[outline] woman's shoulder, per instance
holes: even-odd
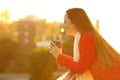
[[[84,38],[93,38],[93,34],[89,32],[87,33],[83,33],[82,36]]]
[[[85,33],[81,35],[80,43],[81,42],[82,43],[94,43],[95,41],[94,37],[92,33]]]

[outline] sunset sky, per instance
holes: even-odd
[[[0,0],[0,11],[1,11],[6,8],[10,10],[10,20],[14,20],[25,17],[26,15],[31,14],[38,16],[40,18],[45,18],[48,22],[53,21],[59,21],[63,22],[63,19],[65,12],[66,9],[74,7],[80,7],[84,9],[86,9],[85,10],[93,23],[94,25],[97,19],[98,20],[100,21],[100,32],[111,45],[120,52],[120,30],[118,29],[120,26],[120,17],[119,0]]]

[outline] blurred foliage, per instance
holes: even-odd
[[[33,80],[53,80],[53,79],[52,75],[53,77],[52,73],[56,70],[57,66],[55,61],[55,57],[54,59],[53,56],[48,52],[48,48],[44,47],[39,48],[35,49],[32,55],[31,56],[30,62],[31,66],[30,72],[31,70],[30,74],[31,72],[33,77],[34,75]]]
[[[53,74],[58,68],[58,66],[55,59],[49,52],[49,50],[47,46],[45,47],[41,47],[30,50],[26,49],[22,49],[20,46],[20,43],[17,36],[18,34],[17,35],[18,22],[20,21],[16,21],[9,24],[7,22],[6,24],[1,21],[0,22],[0,73],[24,73],[30,74],[31,80],[55,80],[55,76]],[[65,54],[72,55],[73,37],[68,36],[64,33],[60,33],[60,29],[61,27],[59,22],[55,22],[47,23],[46,20],[42,20],[37,18],[37,19],[33,16],[30,15],[23,19],[22,20],[23,22],[27,20],[28,20],[28,24],[31,22],[32,25],[32,21],[35,25],[33,26],[36,28],[36,32],[35,41],[43,41],[50,40],[54,37],[57,37],[58,35],[62,35],[63,43],[63,51]],[[4,17],[6,21],[8,20],[8,17]],[[31,21],[29,21],[30,19]],[[23,24],[24,26],[24,23]]]
[[[9,21],[10,16],[10,12],[9,9],[6,9],[1,12],[0,13],[0,21],[2,21],[4,23],[8,23]]]
[[[5,71],[4,68],[7,67],[7,66],[11,60],[15,58],[14,54],[15,55],[16,54],[18,46],[18,43],[13,41],[13,40],[8,37],[0,37],[0,72],[4,72]]]
[[[34,49],[33,52],[32,52],[25,50],[22,51],[19,47],[19,46],[18,42],[16,42],[9,38],[1,38],[0,41],[0,73],[27,73],[31,75],[31,80],[54,80],[53,72],[55,72],[57,68],[56,60],[55,59],[49,52],[48,47],[42,47]],[[66,41],[63,44],[64,53],[72,54],[72,50],[70,50],[70,45],[71,47],[72,49],[72,44],[68,43],[66,43],[67,40],[67,42],[73,39],[70,39],[71,37],[67,38],[66,37]]]
[[[19,48],[19,44],[15,42],[11,41],[11,39],[7,38],[4,38],[0,39],[0,73],[27,73],[31,75],[31,80],[53,80],[53,76],[52,73],[56,70],[57,66],[55,60],[51,54],[49,53],[48,48],[45,47],[41,48],[36,48],[36,49],[32,51],[34,52],[24,51],[26,50],[22,51]]]

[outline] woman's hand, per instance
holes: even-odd
[[[49,47],[50,50],[49,50],[52,55],[56,58],[58,57],[58,55],[62,53],[62,48],[60,48],[52,41],[51,40]]]

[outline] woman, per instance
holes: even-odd
[[[80,8],[72,8],[67,10],[65,15],[64,18],[64,28],[66,29],[66,33],[75,37],[74,44],[74,57],[69,56],[64,54],[62,54],[62,48],[58,48],[52,41],[50,44],[50,53],[54,55],[52,56],[55,56],[58,64],[63,67],[65,67],[70,70],[69,73],[76,76],[76,80],[120,80],[120,57],[119,53],[112,48],[102,37],[94,28],[89,18],[84,10]],[[69,78],[68,80],[70,80]]]

